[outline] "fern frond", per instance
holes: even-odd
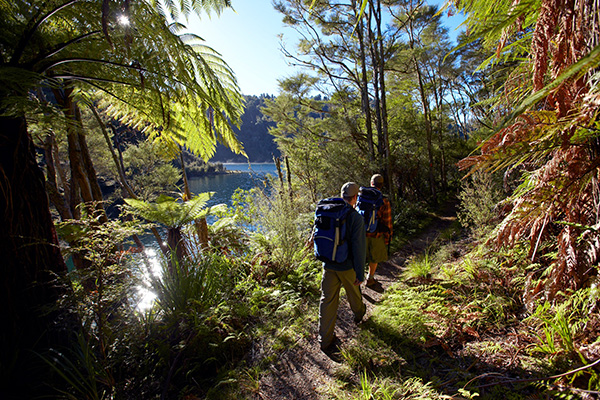
[[[147,202],[142,200],[132,199],[125,199],[126,204],[128,205],[131,212],[151,222],[156,222],[171,228],[179,228],[197,219],[205,217],[209,210],[205,208],[206,204],[214,193],[212,192],[201,193],[186,202],[181,202],[169,196],[163,195],[159,196],[155,202]]]

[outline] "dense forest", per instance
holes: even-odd
[[[188,17],[215,18],[233,3],[227,0],[132,1],[128,0],[18,0],[0,3],[0,252],[3,256],[0,295],[0,398],[5,399],[53,398],[76,399],[498,399],[597,398],[600,394],[600,319],[598,283],[600,208],[600,118],[600,3],[596,0],[556,0],[448,1],[442,8],[408,0],[279,0],[272,2],[285,24],[298,31],[301,40],[292,48],[283,47],[284,56],[302,71],[281,80],[278,96],[242,96],[233,72],[217,52],[184,28]],[[342,304],[336,330],[345,339],[335,357],[326,357],[315,343],[322,265],[314,256],[311,235],[317,201],[337,195],[345,181],[367,185],[375,172],[383,175],[394,223],[389,262],[380,264],[380,274],[390,270],[382,293],[361,289],[369,302],[366,320],[354,324]],[[206,206],[211,193],[191,193],[188,177],[214,161],[276,161],[279,174],[250,190],[237,190],[229,205]],[[467,30],[452,44],[441,13],[463,13]],[[144,304],[143,293],[153,294]]]

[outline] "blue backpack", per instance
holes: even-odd
[[[328,198],[320,201],[317,205],[315,213],[314,232],[314,253],[316,258],[322,261],[340,263],[347,259],[349,251],[349,246],[346,237],[346,221],[348,214],[353,208],[341,198]]]
[[[371,233],[376,232],[378,223],[377,214],[379,209],[383,203],[383,194],[377,189],[373,187],[361,187],[359,193],[357,203],[357,210],[360,215],[362,215],[364,220],[366,231]]]

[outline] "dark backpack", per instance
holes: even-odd
[[[320,201],[317,205],[315,213],[314,232],[314,253],[316,258],[322,261],[340,263],[347,259],[349,251],[349,246],[346,237],[346,219],[352,207],[341,198],[328,198]]]
[[[361,187],[359,193],[357,203],[357,210],[360,215],[362,215],[364,220],[366,231],[371,233],[377,231],[377,226],[378,222],[377,215],[379,209],[383,203],[383,196],[380,190],[373,187]]]

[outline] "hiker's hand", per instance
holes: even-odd
[[[355,286],[359,286],[362,282],[363,281],[359,281],[357,278],[354,283]]]

